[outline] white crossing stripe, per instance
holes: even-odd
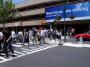
[[[30,50],[29,49],[21,48],[19,49],[22,49],[22,52],[16,51],[14,51],[16,55],[17,54],[18,56],[16,57],[10,57],[7,59],[3,57],[0,57],[1,61],[0,62],[1,63],[15,59],[28,55],[32,54],[33,53],[34,53],[45,50],[51,48],[58,46],[59,45],[54,45],[50,46],[42,48],[38,48]],[[18,54],[22,54],[20,55],[18,55]],[[26,53],[23,53],[24,52]]]
[[[13,52],[18,53],[24,55],[26,54],[16,51]]]
[[[22,45],[12,45],[15,47],[22,47]]]
[[[31,51],[33,50],[22,48],[21,47],[22,50],[27,51]]]
[[[0,61],[0,63],[8,61],[14,59],[11,57],[8,58],[0,57],[0,59],[2,59],[2,61]]]
[[[1,60],[6,60],[6,58],[2,57],[0,57]]]

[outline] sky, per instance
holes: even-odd
[[[13,0],[13,1],[15,4],[21,2],[25,0]]]

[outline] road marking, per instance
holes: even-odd
[[[7,59],[2,57],[1,59],[3,59],[3,61],[0,61],[0,63],[6,62],[11,60],[19,58],[25,56],[38,52],[51,48],[58,46],[59,45],[51,45],[53,46],[49,46],[41,49],[40,48],[36,49],[33,49],[33,50],[29,52],[27,51],[27,53],[27,54],[22,53],[17,51],[14,52],[20,54],[22,54],[16,57]],[[29,50],[27,49],[26,49],[23,48],[24,50]],[[25,52],[26,52],[26,51],[25,51]]]
[[[22,50],[27,51],[31,51],[33,50],[22,48],[21,47]]]
[[[22,47],[22,45],[12,45],[15,47]]]
[[[22,55],[24,55],[26,54],[16,51],[13,52],[18,53]]]
[[[0,57],[0,59],[2,59],[2,61],[0,61],[0,63],[1,63],[14,59],[11,57],[8,58]]]
[[[2,57],[0,57],[1,60],[6,60],[6,58]]]

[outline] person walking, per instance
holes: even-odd
[[[20,31],[18,33],[18,42],[22,44],[24,44],[23,40],[24,42],[24,40],[23,36],[24,38],[23,33],[24,32]]]
[[[12,44],[16,44],[15,43],[16,34],[14,30],[11,31],[12,40]]]
[[[46,30],[42,28],[41,27],[40,33],[41,41],[41,45],[44,44],[45,44],[45,38]]]
[[[8,50],[9,49],[12,53],[12,57],[14,55],[14,51],[12,46],[11,41],[12,40],[10,32],[9,32],[6,30],[7,31],[3,32],[4,37],[2,38],[4,39],[3,42],[4,40],[3,44],[4,42],[3,49],[4,54],[5,52],[5,57],[9,57]]]
[[[2,44],[3,34],[4,33],[0,32],[0,51],[2,48]]]
[[[30,28],[29,33],[29,41],[32,42],[33,36],[33,32]]]
[[[33,40],[31,41],[33,41],[33,45],[35,45],[36,41],[36,39],[37,31],[35,27],[31,30],[33,31],[33,35],[31,36],[33,36]]]
[[[59,29],[59,31],[57,31],[57,37],[59,41],[59,45],[62,45],[61,40],[62,33]]]
[[[41,34],[41,30],[39,29],[38,28],[37,35],[39,46],[41,43],[41,36],[40,36]]]

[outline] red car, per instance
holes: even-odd
[[[90,32],[87,33],[79,34],[78,34],[73,37],[78,40],[80,39],[81,36],[83,39],[84,40],[90,40]]]

